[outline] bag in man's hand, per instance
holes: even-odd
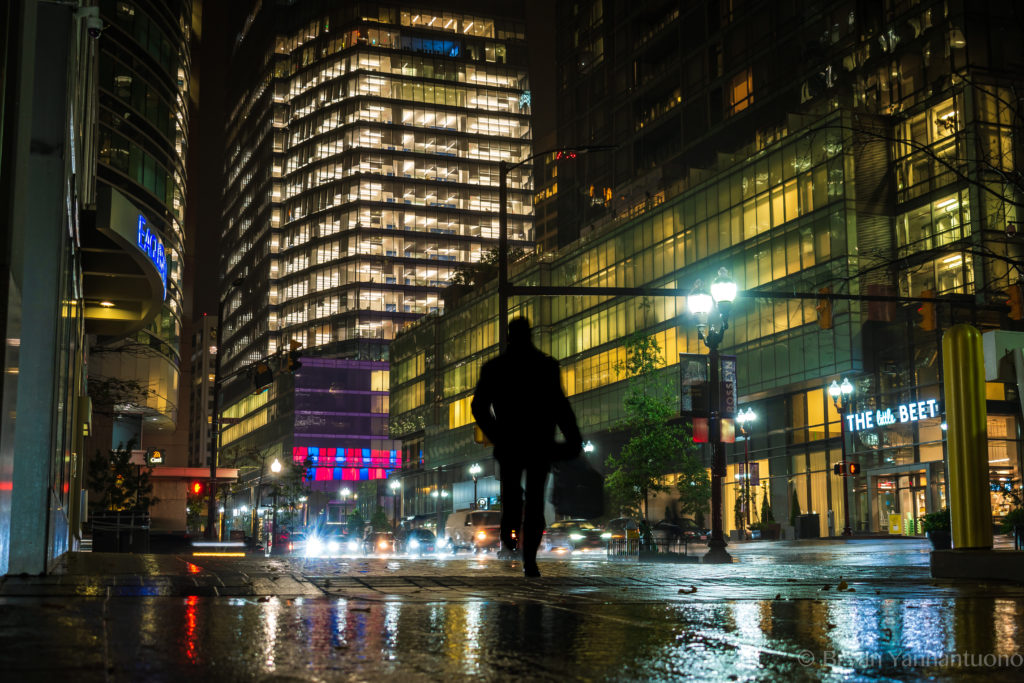
[[[604,514],[603,504],[604,498],[604,478],[582,456],[569,460],[555,463],[553,468],[554,478],[550,501],[558,514],[583,519],[592,519],[600,517]]]

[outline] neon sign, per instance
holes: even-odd
[[[142,250],[157,269],[160,275],[163,286],[164,298],[166,298],[167,269],[165,248],[158,234],[148,228],[146,219],[143,214],[138,214],[137,246]]]
[[[891,407],[884,410],[865,411],[846,415],[847,427],[850,431],[854,431],[898,424],[904,424],[935,417],[939,415],[939,409],[938,402],[934,399],[929,399],[925,401],[898,405],[894,412]]]

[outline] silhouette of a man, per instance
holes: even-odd
[[[526,576],[540,576],[536,561],[537,552],[545,526],[543,488],[557,449],[565,448],[579,453],[583,442],[572,408],[561,387],[558,362],[532,345],[530,322],[525,318],[517,318],[509,323],[507,351],[483,364],[471,406],[476,422],[494,447],[494,456],[499,463],[502,507],[501,538],[503,547],[507,552],[517,548],[513,531],[521,528],[520,539]],[[555,443],[556,425],[566,440],[564,446]],[[523,473],[526,479],[524,516],[522,478]]]

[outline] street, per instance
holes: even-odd
[[[203,679],[232,680],[377,680],[386,678],[516,680],[910,680],[927,678],[969,680],[1019,680],[1024,661],[1020,645],[1024,628],[1024,586],[965,584],[931,581],[926,543],[914,539],[732,544],[735,565],[616,563],[598,557],[542,559],[540,580],[522,579],[519,563],[486,556],[438,560],[370,559],[234,558],[80,553],[69,557],[64,574],[46,577],[8,577],[0,588],[0,670],[17,674],[16,680],[117,681]]]

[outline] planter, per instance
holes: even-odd
[[[946,529],[939,530],[928,531],[926,535],[934,550],[951,549],[952,545],[951,538],[951,531]]]
[[[779,540],[782,536],[782,527],[780,523],[769,523],[763,525],[761,531],[761,539],[766,540]]]

